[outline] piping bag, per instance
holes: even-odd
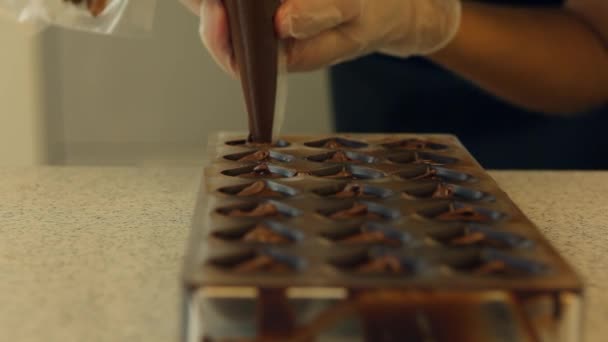
[[[223,0],[227,12],[230,30],[230,35],[244,95],[249,121],[249,143],[266,144],[272,142],[274,128],[279,129],[284,115],[284,107],[286,96],[286,83],[279,70],[284,65],[282,61],[281,44],[275,30],[274,19],[277,10],[282,0]]]

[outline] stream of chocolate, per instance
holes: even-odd
[[[280,4],[280,0],[264,0],[260,1],[248,0],[223,0],[228,14],[232,43],[237,63],[239,67],[239,72],[248,113],[250,134],[249,138],[250,142],[259,143],[270,143],[272,139],[278,72],[279,43],[274,27],[274,16]]]

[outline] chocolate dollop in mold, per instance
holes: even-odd
[[[270,248],[262,248],[262,249],[246,251],[218,257],[211,258],[210,263],[218,268],[235,273],[289,273],[303,270],[307,265],[306,261],[301,257],[283,252],[280,252]]]
[[[415,164],[438,165],[449,165],[454,164],[459,162],[459,159],[443,155],[433,153],[413,151],[405,151],[398,153],[389,155],[387,158],[390,161],[397,164]]]
[[[290,155],[270,150],[259,149],[261,150],[253,150],[224,156],[224,159],[246,163],[257,162],[272,162],[289,163],[295,160],[295,157]]]
[[[426,183],[411,185],[402,192],[404,197],[408,199],[454,199],[466,201],[494,201],[495,197],[487,193],[477,190],[453,184],[441,182],[435,182],[431,181]]]
[[[369,222],[360,225],[347,227],[340,229],[330,229],[321,233],[323,237],[339,245],[384,245],[392,247],[399,247],[404,245],[410,241],[411,237],[406,233],[390,226],[373,222]]]
[[[224,175],[233,177],[248,178],[257,178],[270,179],[289,178],[297,176],[297,172],[292,170],[269,164],[266,163],[262,163],[233,169],[225,170],[221,172]]]
[[[236,140],[227,141],[225,144],[231,146],[247,147],[256,148],[266,148],[270,147],[277,148],[283,148],[288,147],[292,144],[287,141],[280,139],[275,141],[272,143],[256,143],[250,142],[246,139],[238,139]]]
[[[212,233],[213,236],[221,240],[229,242],[257,243],[258,244],[290,244],[298,242],[303,239],[303,234],[298,230],[280,222],[267,220],[256,224],[227,229],[218,230]]]
[[[333,138],[328,138],[320,140],[308,142],[303,143],[305,146],[317,148],[336,149],[342,149],[346,148],[355,149],[359,149],[364,148],[368,146],[368,144],[363,142],[339,137],[331,137]]]
[[[490,247],[502,249],[528,248],[533,246],[533,241],[512,232],[502,231],[492,227],[475,224],[469,224],[464,226],[460,226],[455,229],[444,231],[438,231],[431,235],[432,238],[447,247],[464,247],[475,246]]]
[[[361,167],[353,165],[347,164],[342,164],[315,170],[311,171],[310,175],[317,177],[327,178],[332,179],[349,179],[360,180],[377,179],[385,177],[385,174],[382,172],[371,168]]]
[[[275,182],[264,180],[260,180],[252,183],[249,183],[219,188],[218,191],[228,195],[239,197],[248,197],[271,198],[281,198],[292,197],[298,194],[297,190],[287,186]]]
[[[345,220],[357,218],[363,218],[369,220],[393,220],[400,217],[400,213],[393,209],[388,208],[374,202],[360,201],[345,204],[327,209],[320,209],[316,212],[332,220]]]
[[[437,180],[447,182],[476,182],[477,180],[475,177],[469,174],[437,166],[425,165],[416,165],[416,166],[396,173],[397,177],[404,180],[410,180],[414,181],[419,180]]]
[[[279,202],[270,200],[270,201],[247,203],[217,208],[216,212],[224,216],[237,218],[248,217],[292,217],[302,214],[299,210]]]
[[[314,162],[325,163],[352,163],[371,164],[377,162],[377,158],[372,156],[360,153],[349,151],[338,150],[320,154],[313,155],[306,158],[307,159]]]
[[[503,219],[506,215],[500,212],[485,208],[473,206],[465,203],[455,202],[451,202],[449,203],[443,203],[436,206],[419,211],[418,214],[423,217],[430,219],[447,222],[453,221],[462,222],[466,222],[489,223]]]
[[[389,275],[412,276],[420,272],[422,268],[423,264],[420,260],[414,258],[401,256],[397,253],[393,253],[381,248],[372,248],[370,249],[356,252],[332,258],[328,262],[336,268],[342,271],[354,274],[365,275]]]
[[[379,187],[369,185],[355,182],[350,182],[348,183],[344,183],[326,186],[312,190],[313,193],[323,197],[339,199],[352,198],[384,199],[391,196],[394,193],[390,190]]]
[[[390,142],[384,143],[383,142],[382,146],[387,149],[396,149],[419,150],[443,150],[448,149],[448,145],[432,142],[432,141],[414,138],[404,139]]]
[[[498,250],[491,248],[486,248],[467,254],[462,257],[451,258],[447,263],[453,269],[459,272],[466,273],[475,276],[507,276],[511,277],[540,275],[547,272],[549,269],[545,264],[538,261],[517,256]]]

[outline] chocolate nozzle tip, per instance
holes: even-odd
[[[232,41],[236,58],[241,74],[241,81],[249,118],[249,125],[250,135],[248,139],[250,143],[266,144],[272,142],[276,98],[277,92],[279,53],[279,39],[275,31],[274,18],[281,0],[256,1],[246,0],[225,0]]]

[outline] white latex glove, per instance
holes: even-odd
[[[460,0],[287,0],[278,13],[278,30],[283,38],[295,38],[288,52],[288,62],[290,70],[309,70],[333,64],[374,52],[380,52],[399,57],[408,57],[414,55],[426,55],[439,50],[449,43],[460,27],[461,5]]]
[[[429,54],[441,49],[453,39],[460,26],[461,6],[460,0],[285,0],[278,12],[276,18],[277,31],[282,38],[288,39],[287,62],[289,70],[312,70],[374,52],[380,52],[400,57]],[[227,18],[221,0],[181,0],[194,10],[198,7],[201,15],[201,37],[215,59],[224,69],[234,73],[235,65],[229,41]]]

